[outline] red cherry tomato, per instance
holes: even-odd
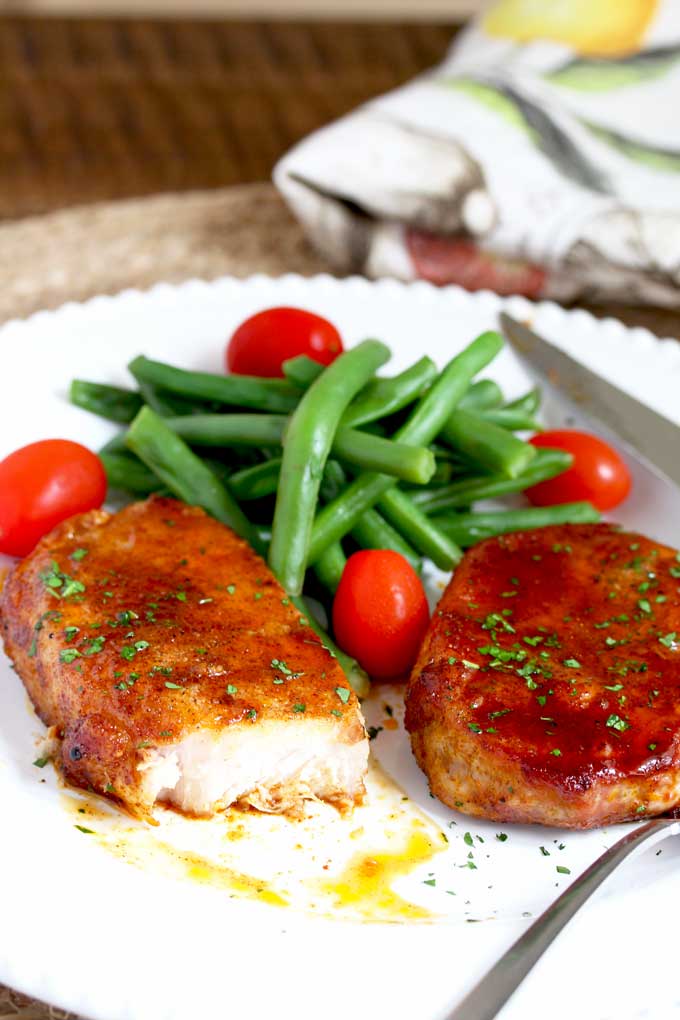
[[[288,307],[277,307],[260,312],[246,320],[238,327],[227,344],[226,353],[226,367],[230,373],[271,377],[283,377],[282,362],[297,355],[306,355],[324,365],[330,364],[343,350],[342,340],[336,328],[327,320],[306,310]]]
[[[100,507],[106,495],[107,483],[104,468],[98,457],[84,446],[68,440],[53,439],[36,442],[20,448],[0,462],[0,552],[15,556],[23,556],[29,553],[41,538],[60,522],[75,514]]]
[[[395,677],[406,673],[413,665],[429,622],[429,611],[423,586],[416,572],[401,554],[389,550],[367,550],[354,553],[348,560],[335,596],[332,613],[335,636],[340,646],[356,659],[371,676],[378,678]]]
[[[566,451],[573,455],[573,464],[568,470],[554,478],[537,484],[525,491],[530,503],[539,506],[547,506],[567,502],[586,500],[602,511],[614,508],[625,499],[631,489],[631,477],[626,464],[615,450],[602,440],[588,433],[575,430],[553,430],[534,436],[530,441],[534,446],[554,448]]]

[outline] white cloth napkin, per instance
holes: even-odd
[[[458,37],[441,66],[313,134],[288,153],[275,168],[274,181],[315,244],[339,269],[433,281],[562,300],[585,298],[680,307],[680,1],[672,0],[502,0]]]

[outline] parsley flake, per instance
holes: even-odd
[[[606,721],[606,726],[619,732],[623,732],[630,728],[630,723],[625,720],[617,714],[610,714]]]

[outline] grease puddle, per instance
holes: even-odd
[[[347,817],[341,817],[330,805],[309,803],[305,817],[299,820],[249,811],[232,810],[211,820],[192,820],[162,808],[155,813],[160,826],[152,827],[122,815],[103,800],[70,791],[61,793],[62,804],[76,825],[108,852],[130,864],[172,878],[197,882],[220,890],[233,898],[242,898],[348,920],[393,922],[434,921],[438,916],[418,902],[422,879],[411,881],[422,868],[447,846],[441,828],[424,815],[375,762],[370,762],[366,802]]]

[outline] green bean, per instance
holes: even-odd
[[[589,502],[576,502],[552,506],[484,513],[454,514],[432,518],[439,528],[462,547],[467,547],[486,538],[506,533],[569,523],[595,523],[601,518],[598,512]]]
[[[543,448],[537,450],[535,458],[522,474],[511,479],[504,476],[484,475],[462,478],[438,489],[431,489],[411,492],[410,496],[413,502],[428,515],[446,510],[467,506],[476,501],[497,498],[501,496],[521,492],[533,485],[560,474],[570,466],[573,458],[565,451]]]
[[[435,363],[428,357],[424,357],[403,372],[391,378],[378,378],[370,382],[351,404],[343,416],[342,422],[344,426],[357,427],[398,412],[420,397],[436,378],[437,372]]]
[[[352,399],[390,355],[389,348],[377,341],[367,340],[335,359],[304,394],[290,420],[286,433],[280,479],[272,528],[272,539],[269,551],[269,563],[275,575],[291,594],[300,594],[307,565],[310,540],[321,477],[342,415]]]
[[[99,454],[106,473],[108,484],[111,488],[145,496],[159,490],[163,487],[157,476],[144,465],[138,458],[126,453],[115,453],[111,454]]]
[[[73,379],[70,386],[69,397],[71,403],[111,421],[127,424],[135,417],[142,405],[142,399],[140,395],[128,389],[77,379]]]
[[[451,570],[460,561],[462,553],[459,547],[400,490],[396,486],[384,494],[378,504],[379,508],[404,537],[420,552],[431,559],[440,569]]]
[[[239,501],[247,501],[260,499],[275,493],[277,489],[281,465],[281,458],[272,458],[261,463],[243,469],[231,475],[228,482],[228,486],[233,496]]]
[[[337,461],[329,459],[326,463],[321,481],[319,493],[323,502],[329,502],[337,497],[342,491],[347,484],[347,477],[342,467]]]
[[[422,565],[421,559],[411,545],[374,509],[369,509],[360,518],[350,533],[360,547],[370,549],[390,549],[403,555],[418,572]],[[341,466],[335,461],[329,460],[326,465],[320,489],[321,498],[327,503],[337,497],[347,484],[347,477]]]
[[[421,570],[422,563],[421,558],[411,544],[404,539],[399,531],[392,527],[376,509],[370,509],[365,512],[351,531],[349,535],[364,549],[388,549],[399,553],[406,558],[413,568],[417,571]]]
[[[503,346],[503,339],[498,333],[488,332],[481,335],[450,362],[413,410],[407,420],[395,434],[394,439],[406,443],[425,446],[433,441],[468,387],[473,376],[488,364]],[[386,475],[366,472],[357,477],[341,494],[319,511],[314,524],[309,552],[309,561],[313,563],[330,543],[340,539],[352,529],[366,510],[372,507],[394,483],[393,479]]]
[[[358,467],[366,471],[377,471],[414,484],[426,484],[434,474],[436,467],[435,455],[426,447],[409,445],[363,432],[357,429],[339,428],[332,445],[333,455],[344,462]]]
[[[225,405],[248,408],[271,413],[287,413],[297,405],[301,392],[284,380],[237,375],[221,375],[183,370],[139,355],[127,366],[135,378],[181,396],[219,402]]]
[[[336,659],[348,681],[358,697],[362,698],[366,697],[370,689],[370,681],[368,676],[356,660],[340,649],[310,612],[301,596],[292,596],[291,601],[302,615],[303,619],[320,639],[332,657]]]
[[[129,452],[125,441],[126,431],[117,433],[105,444],[99,449],[99,455],[106,454],[112,454],[125,453]]]
[[[538,432],[542,431],[543,427],[534,417],[524,411],[505,408],[499,408],[480,411],[479,416],[485,420],[509,431],[527,431]]]
[[[281,445],[288,419],[285,415],[271,414],[226,413],[228,414],[199,414],[165,419],[166,425],[189,444],[205,447],[226,447],[233,446],[276,447]]]
[[[490,472],[502,474],[509,477],[515,477],[523,471],[535,456],[536,450],[534,446],[524,442],[500,427],[484,420],[481,416],[458,409],[449,417],[441,431],[441,437],[459,453]]]
[[[460,400],[459,407],[466,410],[470,410],[479,412],[499,407],[503,402],[503,395],[501,389],[495,381],[488,379],[482,379],[472,384]]]
[[[318,579],[331,593],[335,593],[339,584],[347,561],[340,542],[336,542],[327,548],[315,563],[313,569]]]
[[[533,415],[539,409],[541,402],[541,391],[539,387],[534,387],[524,395],[506,404],[505,409],[523,412],[529,415]]]
[[[354,429],[339,428],[333,440],[332,449],[335,456],[364,470],[378,470],[411,483],[424,484],[430,479],[436,468],[434,456],[427,448],[401,444]],[[287,442],[286,435],[291,419],[278,415],[238,414],[197,415],[166,419],[166,423],[178,435],[191,445],[222,447],[232,445],[276,446]]]
[[[367,424],[397,412],[421,396],[437,375],[436,365],[429,357],[423,357],[408,369],[394,377],[373,379],[369,382],[348,408],[343,416],[342,424],[351,427]],[[306,356],[299,356],[283,363],[282,368],[285,376],[291,383],[305,389],[322,373],[324,367]]]
[[[199,505],[214,517],[231,528],[250,543],[259,552],[264,550],[259,537],[231,495],[215,475],[167,425],[163,419],[145,406],[140,411],[131,425],[126,437],[127,445],[158,477],[175,495],[190,505]]]
[[[324,370],[324,365],[305,355],[301,355],[285,360],[282,364],[282,370],[286,379],[293,385],[302,389],[306,390]]]

